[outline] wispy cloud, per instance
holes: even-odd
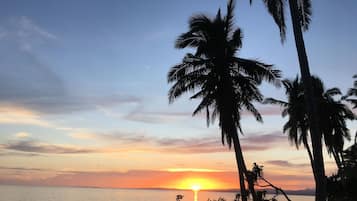
[[[18,33],[18,36],[22,37],[26,37],[29,35],[37,35],[44,38],[51,39],[57,39],[57,36],[56,36],[38,25],[35,23],[29,18],[25,16],[21,16],[18,20],[17,22],[20,28],[17,33]]]
[[[21,140],[23,141],[19,141],[9,142],[10,143],[0,145],[3,149],[17,151],[35,153],[56,154],[75,154],[88,153],[92,153],[96,151],[91,149],[85,148],[81,148],[76,146],[70,145],[63,145],[53,144],[43,143],[32,140]]]
[[[2,105],[2,107],[0,107],[0,124],[19,124],[34,125],[38,126],[47,127],[51,126],[51,124],[45,120],[40,117],[41,116],[32,111],[25,108],[23,108],[15,106]],[[19,133],[15,135],[17,136],[15,137],[24,137],[28,136],[28,133]]]
[[[131,170],[126,172],[104,171],[91,172],[81,171],[58,171],[35,168],[9,167],[0,167],[0,170],[24,172],[45,172],[49,171],[53,173],[46,177],[39,179],[39,176],[35,176],[25,179],[21,177],[7,177],[0,176],[0,183],[17,184],[60,186],[82,186],[120,188],[191,188],[192,182],[205,181],[205,183],[200,183],[206,188],[218,189],[231,188],[238,188],[237,177],[238,176],[236,172],[226,171],[173,171],[137,170]],[[275,184],[287,189],[304,189],[313,186],[312,178],[304,175],[282,175],[268,174],[269,179]]]
[[[135,110],[126,115],[124,118],[128,120],[141,122],[148,123],[158,123],[162,124],[163,123],[174,122],[180,119],[187,118],[191,118],[192,114],[188,112],[148,112],[140,110]]]
[[[51,144],[27,138],[10,141],[0,145],[1,150],[15,151],[28,153],[49,154],[81,154],[85,153],[89,154],[94,153],[104,153],[108,154],[130,152],[151,152],[168,153],[191,154],[214,153],[223,152],[227,152],[230,150],[226,146],[222,146],[220,137],[210,136],[187,138],[176,138],[149,136],[143,133],[123,132],[101,133],[71,133],[67,135],[80,141],[89,140],[102,143],[101,147],[82,147],[77,145],[63,144]],[[283,140],[287,140],[276,133],[270,133],[272,134],[254,135],[242,138],[242,149],[245,151],[262,151],[272,149],[275,145],[275,143],[279,143]]]
[[[23,152],[13,151],[1,150],[0,153],[0,157],[31,157],[40,156],[40,154],[36,153],[29,153]],[[3,145],[0,145],[0,148],[3,149]]]
[[[278,131],[276,131],[271,133],[265,134],[257,134],[251,135],[247,134],[247,137],[243,137],[242,139],[242,143],[255,144],[268,144],[280,142],[285,141],[287,141],[287,137],[282,134],[282,132]]]
[[[179,120],[185,119],[192,118],[192,112],[188,111],[184,112],[172,112],[168,111],[160,112],[149,112],[144,110],[143,107],[138,107],[137,109],[131,112],[124,117],[124,118],[128,120],[141,122],[148,123],[154,123],[159,124],[172,122],[176,122]],[[257,107],[259,112],[264,116],[276,115],[280,115],[281,113],[281,108],[274,106],[260,105]],[[251,112],[246,111],[242,111],[242,115],[245,116],[252,116]],[[207,117],[204,113],[199,113],[199,114],[195,116],[204,119]]]
[[[30,136],[30,134],[26,132],[19,132],[15,134],[15,137],[18,138],[26,138]]]
[[[230,150],[226,147],[222,146],[221,139],[219,136],[209,136],[185,138],[177,138],[161,137],[149,136],[143,133],[121,132],[114,132],[110,133],[72,133],[68,135],[73,138],[81,140],[89,140],[107,142],[111,144],[115,143],[127,146],[135,146],[135,151],[141,151],[139,150],[147,151],[171,153],[191,154],[196,153],[206,153],[227,152]],[[253,135],[242,138],[242,149],[246,151],[261,151],[270,149],[274,147],[274,143],[279,143],[286,140],[286,137],[279,132],[259,135]],[[116,149],[113,149],[114,152]]]
[[[0,28],[0,39],[2,44],[0,47],[1,56],[0,63],[1,74],[0,75],[0,108],[23,108],[41,114],[62,114],[70,112],[75,112],[87,110],[95,110],[100,106],[106,107],[115,106],[126,103],[139,102],[139,98],[117,93],[102,95],[88,95],[72,92],[63,79],[52,65],[46,62],[42,57],[42,53],[38,51],[39,47],[48,47],[45,45],[57,45],[58,36],[37,23],[33,19],[23,16],[1,21]],[[1,122],[12,122],[13,117],[3,118]],[[34,124],[40,124],[40,122],[33,121]]]
[[[44,44],[44,43],[52,40],[56,40],[58,37],[54,34],[50,32],[43,27],[38,24],[28,17],[26,16],[22,16],[20,17],[16,17],[11,19],[9,23],[5,28],[7,33],[5,37],[3,38],[8,38],[16,41],[18,45],[20,50],[29,52],[33,51],[33,47],[38,45],[39,44]]]
[[[299,164],[292,163],[288,161],[284,160],[270,160],[265,162],[268,164],[269,164],[273,165],[287,168],[288,167],[294,167],[299,168],[304,167],[308,167],[311,165],[307,163]]]

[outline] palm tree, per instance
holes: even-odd
[[[342,98],[345,99],[350,102],[353,106],[353,108],[357,108],[357,98],[351,98],[353,97],[357,97],[357,74],[352,77],[356,79],[354,82],[354,86],[348,90],[347,94]]]
[[[173,84],[168,94],[170,104],[185,93],[190,92],[195,93],[189,98],[202,100],[192,114],[195,115],[205,110],[208,125],[218,118],[221,130],[222,144],[227,143],[230,149],[233,142],[240,181],[240,188],[243,201],[246,201],[248,195],[246,191],[244,179],[248,177],[247,170],[244,160],[238,136],[238,132],[242,133],[240,122],[241,116],[241,112],[244,108],[253,114],[257,121],[262,121],[262,117],[252,103],[253,101],[261,102],[263,97],[257,86],[264,80],[274,84],[278,85],[280,76],[280,71],[274,69],[272,65],[265,64],[259,61],[240,58],[235,56],[237,52],[242,47],[242,33],[240,28],[234,29],[233,20],[234,0],[229,0],[227,7],[227,14],[223,18],[219,9],[216,16],[212,19],[204,15],[196,15],[192,17],[189,22],[189,31],[180,35],[176,42],[176,48],[195,48],[195,54],[188,53],[183,59],[182,63],[176,65],[171,68],[168,74],[168,82]],[[254,189],[254,185],[247,180],[249,188],[254,200],[256,200],[256,195]]]
[[[340,171],[343,167],[344,162],[343,153],[344,141],[346,138],[349,142],[351,139],[350,133],[346,124],[346,120],[355,120],[355,116],[351,110],[344,104],[340,100],[336,101],[333,97],[335,95],[342,95],[341,91],[337,88],[332,88],[323,93],[323,99],[319,103],[321,108],[320,112],[321,126],[324,139],[327,150],[330,155],[332,154],[335,160],[337,166]]]
[[[302,143],[307,150],[310,161],[313,167],[313,156],[310,147],[308,143],[308,129],[309,129],[306,109],[304,99],[304,93],[303,88],[298,77],[293,80],[286,80],[288,79],[282,81],[283,85],[285,88],[285,93],[288,99],[287,101],[279,100],[272,98],[268,98],[264,100],[264,104],[275,104],[279,105],[283,107],[282,116],[285,117],[289,115],[288,121],[284,124],[283,131],[284,133],[288,132],[288,138],[291,143],[295,144],[295,145],[298,150]]]
[[[305,94],[305,100],[308,113],[308,119],[310,126],[312,149],[313,147],[313,157],[315,166],[312,167],[316,186],[316,193],[315,197],[316,201],[322,201],[326,200],[326,180],[321,139],[322,137],[321,128],[318,117],[318,105],[314,99],[312,83],[308,60],[305,47],[302,31],[308,30],[311,20],[311,0],[289,0],[289,6],[296,46],[300,67],[301,77],[303,82],[303,86]],[[286,31],[285,14],[286,0],[263,0],[269,12],[280,29],[280,34],[282,42],[285,40]],[[249,0],[251,4],[253,0]]]
[[[316,77],[312,77],[313,82],[315,99],[318,101],[319,105],[320,122],[323,128],[322,131],[325,143],[329,154],[332,154],[339,169],[342,169],[343,159],[342,154],[345,139],[349,140],[351,139],[349,131],[346,125],[346,120],[354,120],[355,116],[351,110],[339,100],[336,100],[332,97],[336,95],[341,95],[341,91],[337,88],[332,88],[325,91],[322,81]],[[264,101],[266,103],[277,104],[283,107],[282,116],[289,115],[289,119],[284,126],[283,131],[288,133],[290,142],[294,143],[298,149],[302,143],[307,150],[311,165],[314,166],[314,161],[310,146],[308,142],[309,128],[308,114],[306,110],[303,85],[297,76],[294,80],[283,80],[282,82],[285,88],[288,101],[277,100],[272,98],[269,98]]]

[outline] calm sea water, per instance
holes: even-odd
[[[56,187],[44,187],[24,186],[0,185],[0,201],[175,201],[177,193],[184,195],[183,201],[194,201],[194,193],[191,191],[167,190],[139,190],[117,189],[108,189],[86,188]],[[197,195],[197,201],[207,201],[208,198],[213,199],[218,199],[218,197],[223,197],[228,201],[233,201],[236,193],[199,191]],[[313,201],[313,196],[290,196],[292,201]],[[279,201],[286,200],[281,197]]]

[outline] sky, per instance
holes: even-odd
[[[214,16],[220,6],[225,12],[226,0],[137,1],[117,1],[113,0],[101,1],[87,0],[69,1],[41,0],[35,1],[1,0],[0,12],[0,184],[52,185],[140,188],[189,188],[193,185],[200,185],[205,189],[219,189],[238,188],[237,170],[233,151],[221,144],[220,132],[216,124],[207,128],[204,115],[191,116],[198,101],[191,101],[185,96],[173,104],[168,103],[167,93],[170,86],[165,79],[169,68],[180,62],[185,54],[192,50],[178,50],[174,48],[174,42],[178,35],[188,30],[188,20],[194,13]],[[313,8],[312,22],[309,31],[304,34],[311,71],[323,79],[326,88],[339,87],[344,93],[353,83],[352,75],[357,74],[357,25],[354,21],[357,17],[357,1],[347,0],[342,4],[337,1],[314,0],[312,4]],[[315,187],[306,151],[302,147],[298,150],[288,142],[287,136],[281,132],[285,119],[281,118],[279,107],[256,104],[264,119],[264,124],[256,122],[251,115],[243,111],[242,127],[244,132],[240,137],[246,163],[249,168],[253,162],[263,165],[266,178],[285,189],[302,189]],[[294,78],[298,73],[298,63],[289,16],[286,42],[281,44],[278,29],[264,7],[262,1],[255,0],[250,7],[248,0],[238,0],[235,11],[235,25],[240,27],[244,32],[243,47],[237,56],[256,59],[271,64],[283,71],[283,78]],[[266,97],[284,98],[284,90],[264,84],[260,88]],[[329,174],[337,170],[333,161],[325,152],[326,169]],[[352,134],[357,130],[356,123],[348,122]]]

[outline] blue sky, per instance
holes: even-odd
[[[203,117],[190,118],[196,102],[183,98],[173,105],[168,105],[167,94],[169,86],[166,80],[167,71],[173,65],[179,63],[187,50],[174,50],[174,41],[179,34],[187,31],[188,18],[197,12],[213,16],[219,7],[225,10],[226,1],[219,0],[209,1],[200,0],[190,1],[93,1],[61,1],[47,0],[31,1],[3,0],[0,7],[0,116],[0,154],[0,163],[10,167],[66,169],[82,170],[85,166],[71,160],[72,153],[79,158],[91,169],[111,170],[115,169],[122,170],[139,169],[144,167],[136,165],[140,158],[136,156],[131,160],[125,160],[123,169],[120,162],[116,165],[112,165],[108,162],[112,156],[104,155],[120,145],[126,147],[115,152],[130,156],[129,146],[138,146],[149,152],[150,157],[162,157],[150,151],[170,144],[170,140],[197,139],[209,137],[219,140],[219,133],[216,126],[207,129]],[[353,23],[357,16],[357,3],[353,0],[343,1],[313,1],[313,15],[310,30],[304,35],[310,62],[311,71],[323,79],[327,87],[340,87],[343,92],[353,85],[352,75],[357,73],[357,23]],[[242,49],[239,55],[245,58],[256,58],[267,63],[273,64],[283,72],[284,77],[293,78],[299,71],[289,16],[286,42],[281,45],[278,30],[261,1],[255,0],[251,7],[247,0],[238,0],[236,8],[236,24],[243,29],[244,36]],[[259,106],[264,116],[264,124],[257,124],[250,115],[245,115],[242,123],[247,136],[269,136],[273,133],[282,136],[281,129],[284,120],[280,118],[279,109],[269,106]],[[234,161],[226,160],[228,154],[215,156],[207,154],[204,150],[197,150],[196,157],[216,158],[211,163],[207,162],[207,168],[217,168],[217,163],[224,163],[223,169],[234,170]],[[307,159],[304,150],[296,151],[290,146],[288,154],[278,159],[303,163]],[[171,150],[175,157],[167,163],[151,164],[147,168],[158,169],[173,168],[185,162],[176,163],[172,160],[184,160],[180,153]],[[283,91],[264,84],[261,89],[267,97],[283,98]],[[274,160],[273,155],[278,151],[273,149],[256,160],[263,161]],[[152,147],[140,144],[140,139],[148,140],[154,138]],[[33,157],[36,163],[29,163],[26,154],[41,154]],[[253,161],[257,153],[247,151],[248,161]],[[88,149],[98,149],[101,154],[93,156]],[[93,158],[100,160],[104,164],[100,169]],[[352,131],[356,131],[356,125],[349,124]],[[289,142],[284,138],[284,146],[289,147]],[[63,162],[57,162],[55,166],[51,165],[55,159]],[[42,155],[55,156],[53,160]],[[215,146],[225,150],[218,142]],[[124,146],[129,141],[134,144]],[[86,153],[77,155],[81,151]]]

